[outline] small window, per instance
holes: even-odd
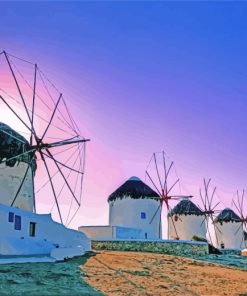
[[[146,213],[145,212],[141,212],[141,219],[146,219]]]
[[[15,215],[15,220],[14,218],[15,222],[15,228],[14,226],[15,230],[21,230],[21,216],[17,215]]]
[[[31,222],[30,221],[29,230],[29,236],[34,237],[35,236],[36,224],[37,223]]]
[[[10,222],[14,222],[14,213],[13,212],[9,212],[8,221]]]
[[[175,222],[176,221],[178,221],[178,216],[176,214],[174,217]]]

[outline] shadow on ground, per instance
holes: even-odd
[[[56,263],[34,263],[16,264],[0,265],[0,295],[33,295],[31,296],[40,295],[88,295],[97,296],[102,294],[90,286],[85,282],[84,277],[86,276],[80,268],[80,266],[86,263],[87,259],[94,255],[90,253],[82,257],[72,259],[66,262]]]

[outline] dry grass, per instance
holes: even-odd
[[[89,284],[107,295],[164,295],[232,295],[247,295],[247,272],[231,268],[218,266],[210,263],[206,263],[190,259],[166,255],[147,253],[101,251],[92,257],[81,267],[86,274],[86,279]]]

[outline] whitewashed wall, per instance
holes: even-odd
[[[163,233],[158,229],[161,228],[160,219],[161,211],[159,210],[151,224],[149,224],[155,212],[159,206],[160,202],[157,200],[145,198],[146,199],[134,199],[128,196],[121,198],[118,198],[113,201],[109,201],[109,224],[113,226],[120,226],[141,229],[144,231],[144,238],[151,239],[159,239],[159,233]],[[146,218],[141,220],[141,212],[146,213]]]
[[[108,225],[110,226],[82,226],[78,228],[78,230],[84,232],[87,236],[88,237],[92,239],[144,239],[145,235],[142,229],[131,228],[127,227],[116,226],[112,226]]]
[[[173,225],[171,217],[168,217],[168,239],[177,239],[177,233],[180,240],[191,240],[193,236],[196,236],[201,237],[206,239],[206,225],[205,220],[203,223],[203,221],[205,217],[203,216],[189,215],[178,215],[179,219],[175,222],[175,217],[173,216],[174,225]]]
[[[217,227],[215,231],[218,241],[218,243],[216,240],[216,244],[218,248],[221,248],[221,243],[223,243],[225,248],[228,249],[241,249],[245,248],[245,243],[243,239],[243,228],[241,224],[241,222],[223,222],[222,225],[218,222],[214,224],[217,226]],[[238,232],[237,231],[240,226],[240,228]]]
[[[56,222],[51,219],[51,215],[46,215],[36,214],[26,211],[4,205],[0,205],[0,219],[1,223],[0,236],[0,255],[24,255],[47,254],[57,245],[61,248],[69,248],[81,245],[87,252],[91,247],[90,241],[84,233],[67,228],[61,224]],[[9,223],[9,212],[13,212],[16,215],[21,216],[21,230],[15,230],[15,221]],[[29,230],[30,222],[36,223],[36,231],[34,237],[30,236]]]
[[[10,205],[12,202],[15,196],[22,181],[28,166],[28,164],[24,162],[21,162],[13,167],[6,166],[5,163],[0,164],[0,198],[1,204]],[[33,211],[33,187],[32,172],[30,167],[25,180],[21,190],[13,206],[29,211]]]
[[[109,226],[81,226],[77,229],[80,231],[85,233],[89,238],[93,239],[109,239],[113,238],[114,235],[113,230],[114,232],[113,227]]]

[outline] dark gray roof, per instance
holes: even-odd
[[[225,208],[224,210],[220,212],[220,214],[216,217],[217,218],[213,221],[217,223],[218,222],[231,222],[235,221],[236,222],[241,222],[241,218],[231,209],[229,208]]]
[[[143,199],[145,198],[158,199],[160,198],[158,194],[152,189],[137,177],[132,177],[129,179],[124,183],[108,197],[108,202],[111,201],[124,198],[125,196],[129,196],[134,199]]]
[[[177,215],[195,215],[199,216],[200,215],[204,215],[204,214],[192,201],[188,199],[183,199],[185,200],[182,200],[172,209],[168,215],[170,216]]]
[[[29,144],[27,140],[21,135],[7,125],[3,123],[0,122],[0,162],[5,159],[7,159],[18,155],[22,153],[29,148]],[[21,161],[24,162],[29,163],[30,159],[29,153],[18,158],[16,158],[6,162],[6,165],[11,167],[15,165],[16,163]],[[32,167],[35,171],[36,167],[36,163],[35,159],[33,159],[32,163]]]

